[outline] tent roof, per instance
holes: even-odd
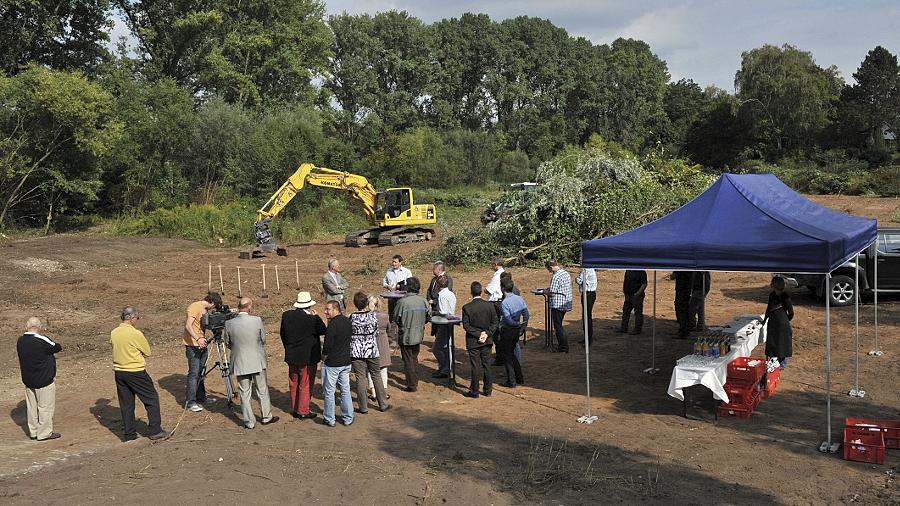
[[[677,210],[648,224],[618,235],[582,243],[583,263],[585,267],[611,269],[690,270],[824,273],[830,272],[873,242],[877,234],[876,221],[844,214],[816,204],[792,190],[772,174],[748,175],[724,174],[704,192]]]

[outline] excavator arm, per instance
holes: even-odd
[[[363,176],[321,167],[308,163],[304,163],[297,169],[257,212],[257,217],[255,225],[255,234],[257,245],[264,247],[273,243],[273,236],[269,224],[291,201],[306,184],[348,191],[354,198],[360,202],[366,215],[374,226],[376,219],[377,190]]]
[[[306,184],[349,191],[352,196],[360,202],[366,215],[374,225],[376,218],[376,207],[377,191],[368,181],[365,177],[349,173],[326,168],[318,167],[312,164],[306,163],[300,166],[270,198],[257,212],[257,224],[264,220],[276,217]]]

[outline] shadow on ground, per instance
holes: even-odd
[[[374,435],[382,451],[396,458],[421,465],[434,474],[441,473],[451,477],[462,475],[492,483],[500,490],[513,494],[522,502],[545,501],[561,504],[603,504],[623,502],[694,503],[701,497],[708,497],[710,489],[727,498],[729,503],[744,504],[776,503],[777,499],[755,487],[720,480],[685,466],[660,463],[655,455],[630,451],[603,443],[588,445],[563,439],[542,438],[485,421],[445,414],[430,415],[421,411],[400,408],[399,419],[405,422],[382,429]],[[447,437],[448,426],[461,437]]]

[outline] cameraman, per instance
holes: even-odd
[[[204,410],[202,405],[206,400],[206,394],[202,370],[205,366],[208,356],[208,343],[204,336],[204,332],[201,325],[204,314],[223,305],[221,297],[217,292],[208,292],[204,298],[189,305],[187,309],[187,317],[185,322],[183,340],[186,350],[188,369],[186,384],[186,407],[194,412],[199,412]]]

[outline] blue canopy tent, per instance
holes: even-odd
[[[873,243],[877,236],[876,221],[847,215],[816,204],[791,189],[772,174],[750,175],[724,174],[704,192],[677,210],[648,224],[618,235],[582,242],[582,266],[587,268],[614,269],[767,272],[823,273],[830,287],[830,273]],[[828,446],[831,446],[830,381],[830,305],[826,306],[826,378],[828,394]],[[857,329],[858,325],[858,289],[857,294]],[[655,279],[654,275],[654,314],[655,310]]]

